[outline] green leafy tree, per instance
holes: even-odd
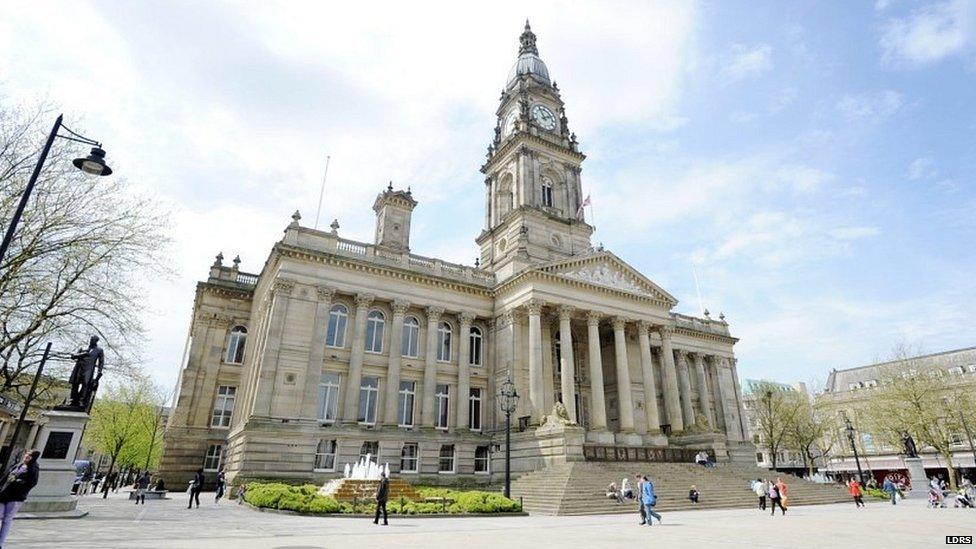
[[[817,458],[824,460],[829,455],[832,446],[829,440],[831,422],[828,414],[822,406],[814,403],[804,394],[797,392],[794,397],[796,409],[793,419],[787,427],[784,439],[785,446],[792,450],[797,451],[802,456],[809,475],[813,475]]]
[[[773,470],[777,465],[779,451],[785,447],[800,405],[797,392],[785,389],[775,384],[761,382],[754,387],[754,392],[757,396],[756,403],[756,416],[761,443],[770,451]]]

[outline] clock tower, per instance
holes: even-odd
[[[519,53],[500,98],[493,140],[488,148],[487,159],[481,169],[485,176],[485,228],[476,241],[481,248],[481,267],[494,271],[500,281],[528,267],[588,252],[593,228],[584,221],[580,206],[583,200],[580,178],[581,164],[585,157],[579,150],[575,134],[570,132],[563,102],[557,84],[550,79],[547,67],[538,54],[535,35],[527,22],[520,38]]]

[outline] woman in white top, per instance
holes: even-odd
[[[629,478],[625,477],[622,479],[621,490],[621,494],[623,498],[633,499],[634,495],[632,488],[630,484]]]

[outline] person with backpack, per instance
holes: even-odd
[[[653,483],[651,481],[646,475],[642,475],[642,501],[645,509],[646,523],[650,527],[653,523],[653,518],[657,518],[660,524],[662,520],[661,515],[653,510],[653,508],[656,504],[657,497],[654,491]]]
[[[10,530],[13,519],[30,492],[39,480],[39,468],[37,460],[40,455],[40,450],[32,450],[25,453],[22,462],[11,471],[8,480],[0,492],[0,546],[4,545]]]

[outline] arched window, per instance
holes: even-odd
[[[483,338],[480,328],[475,327],[471,327],[469,335],[469,365],[480,366],[482,365],[482,346]]]
[[[420,324],[418,318],[411,316],[404,318],[404,323],[402,337],[401,352],[402,356],[415,358],[419,356],[419,338]]]
[[[332,347],[343,347],[344,343],[348,314],[348,310],[346,306],[338,303],[331,308],[329,318],[326,341],[326,345]]]
[[[384,325],[385,327],[385,316],[381,311],[373,310],[367,316],[365,344],[364,351],[375,353],[382,353]]]
[[[243,363],[247,333],[247,330],[244,326],[238,325],[231,330],[228,341],[227,350],[225,358],[225,362],[235,364],[239,364]]]
[[[554,207],[553,181],[547,177],[542,177],[542,205],[546,207]]]
[[[452,329],[450,324],[443,321],[439,323],[438,330],[437,360],[443,362],[449,362],[451,358],[452,334]]]

